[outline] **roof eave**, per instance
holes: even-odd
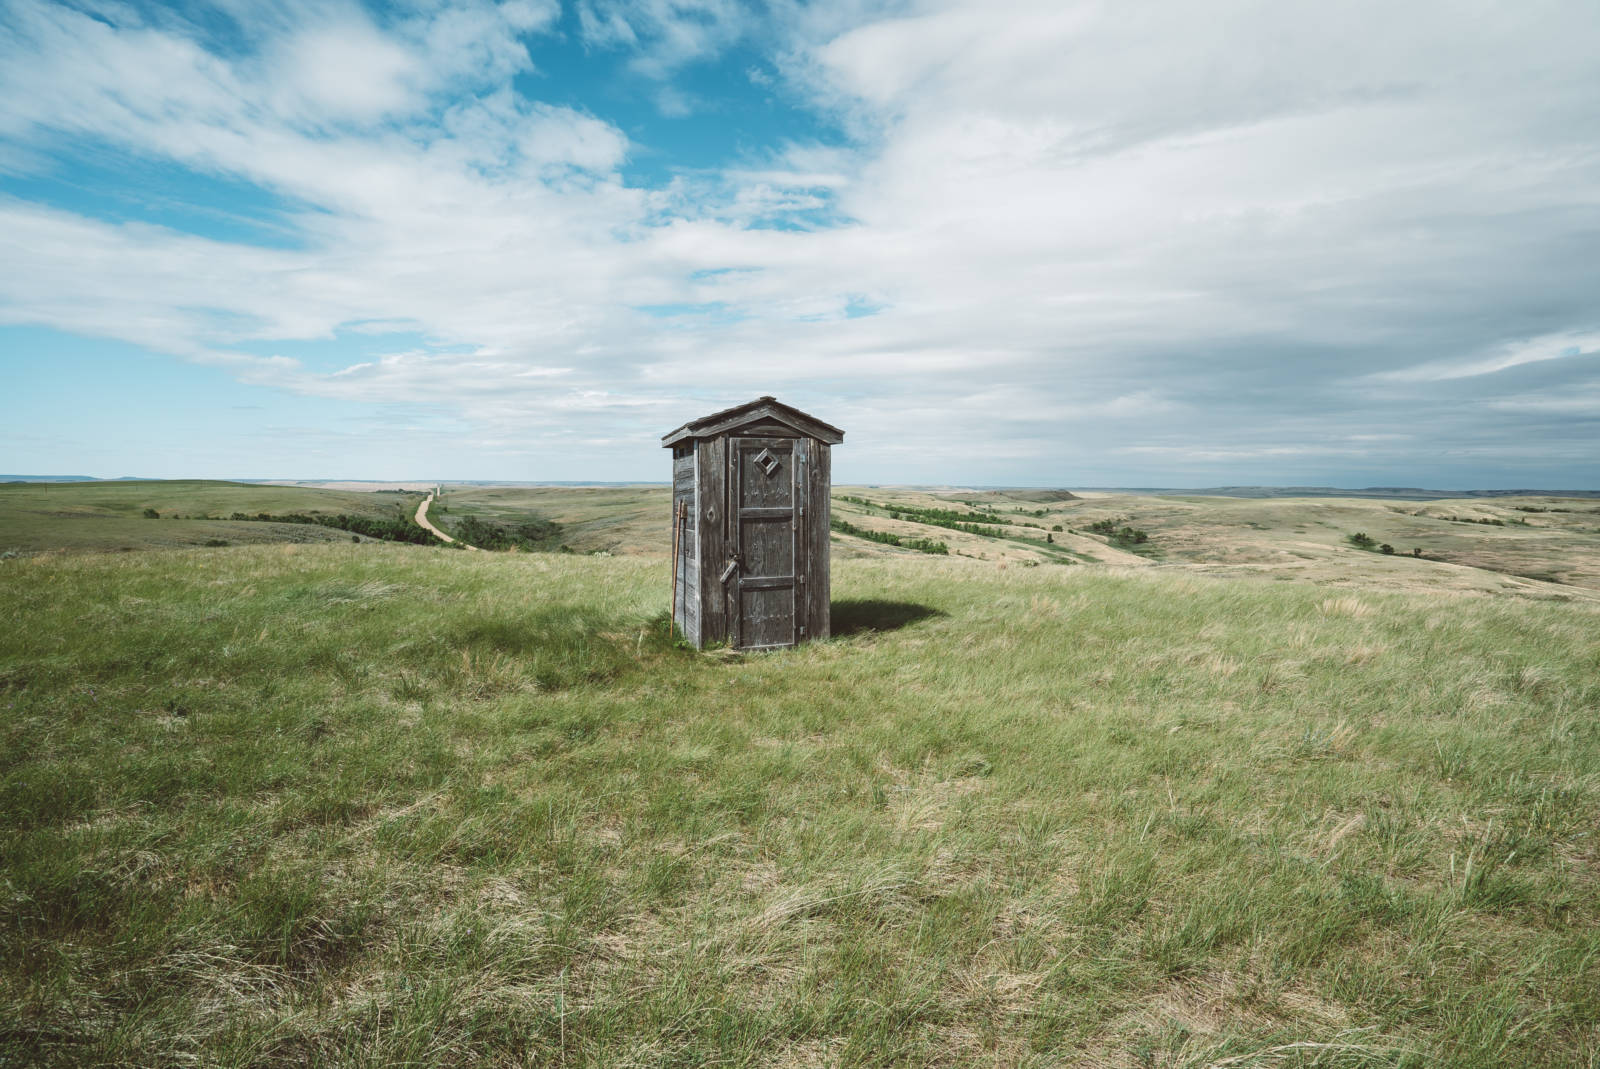
[[[743,423],[770,418],[789,426],[799,434],[816,438],[830,445],[842,444],[845,433],[841,430],[768,396],[726,409],[687,423],[663,436],[662,447],[669,447],[683,440],[713,437],[734,429]]]

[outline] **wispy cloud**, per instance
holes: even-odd
[[[576,7],[582,39],[591,48],[627,50],[633,54],[630,63],[637,71],[663,79],[690,63],[712,57],[749,34],[760,21],[755,9],[732,0],[578,0]]]
[[[1600,330],[1587,331],[1563,331],[1501,346],[1492,354],[1461,359],[1425,362],[1408,368],[1376,373],[1370,377],[1373,381],[1399,383],[1437,382],[1488,375],[1527,364],[1600,355]]]

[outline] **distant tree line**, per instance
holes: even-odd
[[[312,515],[293,513],[274,516],[264,511],[253,516],[236,511],[229,519],[237,521],[272,522],[323,526],[346,531],[373,539],[414,544],[432,544],[436,541],[431,533],[404,519],[387,519],[357,515]]]
[[[879,543],[936,555],[948,555],[949,551],[947,544],[941,541],[906,537],[887,532],[865,529],[840,519],[832,519],[830,525],[833,531]]]
[[[1479,518],[1450,516],[1445,518],[1453,522],[1462,523],[1474,523],[1483,525],[1506,526],[1506,521],[1498,518],[1485,517]],[[1518,525],[1527,526],[1526,518],[1513,518],[1511,522]]]
[[[1043,529],[1042,525],[1014,520],[1010,517],[982,511],[966,511],[911,505],[878,503],[864,498],[841,495],[840,500],[885,512],[892,519],[921,523],[991,537],[1001,537],[1003,533],[979,528],[979,524],[1010,526],[1016,525]]]

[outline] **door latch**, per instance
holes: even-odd
[[[727,563],[719,578],[719,582],[726,583],[734,574],[737,570],[740,562],[736,553]]]

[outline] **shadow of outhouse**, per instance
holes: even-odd
[[[942,611],[922,604],[878,599],[845,599],[831,601],[831,634],[837,638],[868,631],[895,631],[919,620],[947,615]]]

